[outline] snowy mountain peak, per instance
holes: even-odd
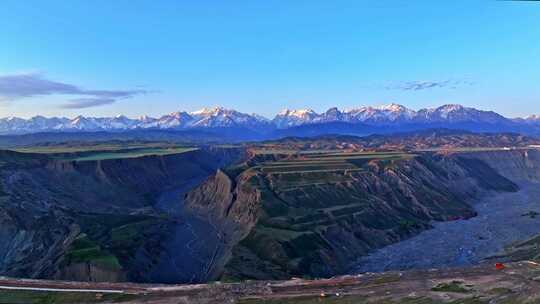
[[[278,113],[278,115],[285,116],[292,116],[301,117],[307,115],[311,115],[315,114],[316,116],[316,112],[311,109],[293,109],[295,110],[288,109],[284,109]]]
[[[177,118],[186,118],[190,117],[190,114],[184,111],[177,111],[179,112],[174,112],[167,115],[164,116],[167,116]]]
[[[523,118],[517,118],[512,121],[514,121],[518,123],[524,123],[528,125],[536,125],[540,126],[540,115],[530,115]]]
[[[225,127],[244,127],[250,129],[259,129],[268,127],[270,123],[267,119],[257,115],[251,115],[234,110],[221,107],[215,107],[213,108],[205,108],[195,112],[191,112],[192,118],[188,125],[191,127],[201,128],[212,127],[210,128]]]
[[[376,107],[374,109],[386,111],[394,112],[413,111],[409,109],[402,105],[394,103],[390,103],[392,104],[383,105]]]
[[[144,116],[140,116],[139,119],[140,121],[144,122],[156,120],[156,119],[151,117],[147,115],[142,115]]]
[[[190,112],[190,114],[195,115],[200,115],[207,114],[212,112],[212,109],[210,108],[206,108],[206,107],[196,111]]]
[[[308,123],[312,123],[320,116],[316,112],[311,109],[298,109],[294,110],[286,109],[278,113],[273,120],[274,124],[279,128],[286,128],[300,125]]]
[[[446,113],[452,112],[461,111],[468,109],[472,109],[471,108],[467,108],[461,105],[457,104],[447,104],[442,106],[441,106],[436,109],[438,111]]]
[[[414,111],[402,105],[394,103],[390,104],[381,106],[377,109],[387,113],[385,113],[387,119],[392,120],[392,121],[398,119],[405,119],[409,120],[415,117],[416,115],[416,111]]]
[[[348,121],[353,122],[382,123],[393,123],[397,121],[407,121],[412,119],[416,116],[416,112],[402,105],[394,103],[373,107],[369,106],[365,106],[358,108],[354,108],[345,112],[347,117]]]
[[[533,121],[540,121],[540,115],[533,114],[533,115],[526,116],[524,119],[526,120]]]
[[[270,121],[269,119],[261,115],[254,113],[252,113],[251,116],[256,119],[262,122],[269,123]]]
[[[203,108],[197,111],[194,111],[188,114],[195,115],[217,115],[221,113],[232,112],[237,112],[234,110],[230,110],[223,107],[219,107],[215,106],[217,107],[207,108]]]

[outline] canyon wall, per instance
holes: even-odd
[[[202,179],[213,174],[219,168],[245,158],[244,149],[206,148],[174,155],[80,162],[55,159],[42,155],[0,151],[0,275],[33,278],[55,278],[69,280],[112,281],[141,278],[137,274],[144,271],[141,267],[149,266],[138,261],[143,255],[145,263],[153,263],[152,258],[160,249],[161,243],[176,224],[177,220],[164,214],[153,206],[161,193],[196,179]],[[178,199],[178,210],[182,207]]]
[[[514,150],[462,153],[460,155],[465,158],[476,160],[476,159],[481,160],[493,168],[502,175],[511,180],[517,183],[524,182],[536,182],[540,181],[540,150],[536,149],[518,149]]]
[[[239,241],[232,249],[230,257],[223,269],[222,279],[280,279],[295,276],[329,276],[347,272],[352,263],[371,250],[408,238],[430,227],[431,221],[445,221],[473,217],[475,213],[473,203],[485,195],[495,192],[516,192],[521,178],[536,179],[538,174],[538,150],[444,154],[423,153],[414,158],[395,161],[373,160],[364,165],[362,172],[337,173],[303,172],[292,174],[267,174],[251,168],[236,174],[219,173],[191,192],[186,199],[187,206],[201,214],[211,214],[215,221],[233,225],[238,233]]]
[[[227,167],[247,158],[246,151],[238,148],[210,148],[174,155],[84,162],[64,161],[43,156],[0,151],[0,275],[21,277],[95,281],[190,282],[218,279],[279,279],[294,276],[330,276],[348,271],[352,263],[372,250],[410,237],[430,228],[432,222],[475,217],[474,202],[487,194],[518,191],[520,183],[540,180],[540,152],[536,150],[519,150],[463,153],[422,153],[410,158],[398,160],[371,160],[361,165],[361,170],[337,172],[301,172],[285,174],[269,174],[257,169],[258,162],[279,160],[283,155],[258,156],[239,166]],[[188,227],[199,245],[180,270],[169,270],[170,266],[185,259],[185,249],[194,250],[183,234]],[[178,211],[176,215],[165,213],[158,203],[163,195],[171,192],[167,208]],[[204,181],[184,195],[173,192],[194,181]],[[206,240],[203,235],[208,231],[216,235]],[[166,276],[161,275],[166,270],[172,271]]]

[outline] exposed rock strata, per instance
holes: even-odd
[[[317,276],[330,276],[347,271],[353,261],[371,250],[408,238],[430,227],[430,221],[446,221],[476,216],[471,204],[487,193],[517,191],[518,187],[512,180],[523,178],[536,179],[540,163],[537,150],[469,153],[443,154],[426,153],[412,159],[388,163],[384,161],[372,161],[366,164],[364,172],[332,173],[324,177],[325,182],[296,184],[290,182],[291,175],[267,174],[251,169],[232,176],[219,172],[187,196],[187,205],[201,214],[211,214],[216,223],[231,223],[243,238],[233,247],[231,256],[223,271],[223,278],[278,279],[304,275]],[[312,173],[299,173],[294,179],[305,181],[313,178]]]
[[[161,192],[180,186],[193,179],[201,179],[214,173],[216,169],[241,159],[245,156],[243,149],[229,149],[209,148],[174,155],[162,156],[148,156],[143,158],[76,162],[55,159],[42,155],[0,151],[0,275],[31,278],[59,278],[69,280],[108,281],[143,279],[139,275],[149,263],[155,263],[154,256],[164,246],[162,242],[176,223],[176,219],[165,216],[153,206]],[[65,256],[74,252],[73,241],[84,233],[90,242],[87,249],[83,248],[76,253],[76,262],[70,262]],[[105,258],[120,262],[120,268],[94,262]],[[137,260],[144,255],[144,261]],[[179,201],[177,208],[181,208]]]

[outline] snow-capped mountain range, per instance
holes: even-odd
[[[280,112],[271,120],[256,114],[248,114],[220,107],[208,108],[193,112],[175,112],[156,118],[145,116],[135,119],[122,116],[100,118],[79,116],[73,119],[53,117],[49,118],[38,116],[28,119],[13,117],[4,118],[0,119],[0,134],[20,134],[46,132],[100,131],[151,130],[177,130],[219,128],[239,128],[262,132],[291,128],[300,126],[333,123],[364,124],[377,127],[408,125],[436,125],[440,126],[456,124],[483,124],[503,126],[540,126],[540,116],[534,115],[523,118],[510,119],[491,111],[485,111],[453,104],[415,111],[398,104],[390,104],[376,107],[369,106],[356,108],[348,110],[340,110],[334,107],[323,113],[317,113],[311,109],[291,110],[287,109]]]
[[[336,122],[334,121],[353,123],[362,123],[374,125],[388,125],[422,123],[458,123],[463,122],[496,123],[512,123],[516,120],[509,119],[491,111],[484,111],[453,104],[441,106],[437,108],[423,109],[415,111],[398,104],[392,104],[375,107],[362,107],[349,110],[341,111],[336,108],[332,108],[324,113],[318,114],[310,110],[298,110],[292,111],[286,110],[277,115],[274,121],[279,128],[285,128],[310,123]]]
[[[122,115],[114,117],[104,117],[100,118],[79,116],[72,119],[55,117],[49,118],[38,116],[27,119],[12,117],[0,119],[0,133],[5,134],[16,134],[46,132],[79,131],[120,131],[142,129],[151,129],[172,130],[202,128],[227,128],[231,127],[246,128],[256,130],[263,128],[267,128],[271,126],[271,121],[256,114],[247,114],[232,110],[217,107],[209,109],[207,108],[193,112],[176,112],[165,115],[159,118],[154,118],[147,116],[143,116],[137,119],[132,119]]]

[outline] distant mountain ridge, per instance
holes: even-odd
[[[440,107],[415,111],[398,104],[392,104],[375,107],[368,106],[342,111],[336,108],[332,108],[324,113],[318,114],[311,110],[286,110],[277,115],[274,121],[279,128],[285,128],[310,123],[334,122],[363,123],[375,125],[388,124],[437,123],[444,122],[448,123],[465,122],[500,123],[513,123],[514,121],[492,111],[484,111],[460,105],[452,104],[444,105]]]
[[[372,135],[363,137],[346,135],[332,135],[332,134],[309,137],[285,137],[275,140],[269,140],[261,143],[267,147],[277,151],[287,149],[298,150],[333,150],[338,149],[400,151],[430,149],[488,148],[521,147],[521,148],[540,145],[540,139],[515,133],[479,133],[460,130],[440,129],[428,129],[415,131],[381,135]]]
[[[496,131],[537,131],[540,126],[540,116],[536,115],[515,119],[507,118],[495,112],[481,110],[456,104],[450,104],[428,109],[413,110],[398,104],[391,104],[376,107],[368,106],[344,110],[334,107],[321,114],[310,109],[284,110],[280,112],[271,120],[256,114],[247,114],[234,110],[221,107],[207,108],[192,112],[179,111],[156,118],[145,116],[135,119],[122,116],[100,118],[79,116],[72,119],[66,118],[36,116],[29,119],[10,117],[0,119],[0,134],[9,135],[48,132],[81,132],[143,130],[178,130],[228,128],[248,130],[262,134],[268,134],[274,132],[288,132],[282,131],[300,127],[304,130],[317,133],[317,129],[325,128],[324,124],[332,124],[333,128],[339,128],[340,123],[346,126],[344,133],[356,133],[359,128],[369,129],[386,128],[402,128],[421,129],[437,127],[454,127],[467,130]]]
[[[190,113],[182,111],[168,114],[158,118],[143,116],[137,119],[132,119],[122,115],[114,117],[100,117],[102,118],[78,116],[72,119],[55,117],[49,118],[38,116],[28,119],[24,119],[13,117],[0,119],[0,133],[7,134],[19,134],[43,132],[82,131],[115,131],[134,130],[155,129],[159,130],[178,129],[213,128],[242,127],[257,130],[261,128],[269,127],[271,123],[269,120],[254,114],[251,115],[232,110],[217,107],[210,109],[204,109]]]

